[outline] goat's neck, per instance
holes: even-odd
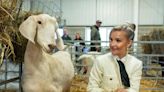
[[[30,61],[34,61],[38,58],[42,56],[42,51],[39,45],[33,43],[29,41],[28,42],[26,49],[25,58],[25,62],[28,58],[28,61],[30,58]]]

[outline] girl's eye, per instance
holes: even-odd
[[[112,38],[110,38],[109,41],[112,41]]]
[[[120,39],[116,39],[117,42],[121,42],[121,40]]]

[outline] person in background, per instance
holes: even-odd
[[[79,41],[83,41],[83,40],[80,35],[80,33],[76,33],[74,41],[75,40],[76,40],[75,45],[76,54],[77,53],[79,53],[75,55],[77,59],[80,55],[80,53],[82,53],[85,47],[85,43],[83,42],[77,42]]]
[[[96,23],[96,25],[93,25],[91,28],[91,41],[101,41],[101,39],[99,31],[99,27],[101,26],[102,22],[99,20],[97,20]],[[100,45],[101,47],[101,42],[91,42],[91,46],[94,46],[90,48],[90,51],[96,51],[101,52],[101,48]]]
[[[133,42],[134,37],[135,25],[136,24],[128,24],[130,23],[115,27],[111,30],[109,40],[110,38],[110,48],[111,52],[108,53],[100,56],[96,58],[96,60],[91,70],[90,74],[89,81],[87,89],[88,92],[139,92],[140,82],[142,74],[142,61],[141,61],[135,57],[129,54],[128,53],[128,48],[130,48]]]
[[[76,60],[75,60],[77,64],[83,64],[77,60],[82,53],[85,47],[84,48],[85,44],[84,42],[80,42],[80,41],[84,41],[83,40],[80,35],[80,33],[76,33],[75,35],[75,39],[73,40],[75,40],[74,45],[75,45],[75,49],[76,53],[75,54]],[[82,67],[81,66],[77,66],[75,67],[77,72],[80,73]]]
[[[67,42],[67,41],[71,41],[72,40],[68,33],[67,27],[66,29],[65,27],[63,30],[63,34],[62,39],[64,40],[64,44],[68,43]]]

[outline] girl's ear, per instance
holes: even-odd
[[[134,41],[130,40],[129,41],[127,47],[128,48],[130,48],[132,46],[132,42]]]

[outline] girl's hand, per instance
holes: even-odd
[[[125,89],[123,88],[119,88],[115,91],[118,92],[129,92]]]

